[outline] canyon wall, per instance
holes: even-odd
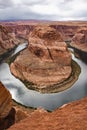
[[[79,29],[77,33],[74,35],[70,44],[71,47],[75,49],[74,50],[76,57],[80,58],[81,59],[86,63],[87,63],[87,28],[81,28],[83,29]]]
[[[16,45],[17,45],[19,41],[17,40],[13,34],[10,34],[8,28],[4,27],[5,26],[0,25],[0,55],[7,51],[8,50],[12,48]]]
[[[21,39],[27,40],[29,43],[28,48],[20,53],[20,54],[16,59],[11,65],[11,70],[13,74],[17,77],[21,79],[25,82],[29,81],[28,85],[32,88],[37,89],[43,89],[47,85],[49,89],[51,85],[52,85],[59,82],[59,83],[70,77],[71,72],[72,74],[71,60],[71,56],[64,41],[68,41],[72,39],[71,46],[76,49],[76,52],[80,51],[81,56],[83,55],[82,50],[85,54],[87,50],[87,35],[86,37],[87,32],[85,31],[87,27],[85,22],[80,24],[76,23],[70,23],[72,24],[67,23],[66,25],[59,23],[44,23],[42,24],[48,25],[47,24],[56,29],[48,28],[47,26],[45,29],[37,27],[36,28],[37,24],[36,23],[32,24],[29,23],[25,24],[21,22],[19,24],[14,22],[12,23],[0,23],[0,52],[1,58],[4,53],[5,53],[10,49],[14,48],[15,46],[19,44]],[[12,99],[10,94],[4,86],[0,82],[0,130],[2,130],[9,128],[9,129],[10,130],[16,130],[14,129],[23,130],[32,130],[30,129],[39,130],[39,129],[46,130],[50,129],[55,130],[62,129],[66,130],[75,129],[82,130],[82,129],[86,130],[87,128],[87,121],[86,123],[87,117],[87,109],[86,111],[87,105],[87,98],[81,99],[83,100],[73,102],[67,105],[65,105],[51,113],[46,112],[45,110],[39,109],[38,110],[33,112],[32,114],[24,112],[24,108],[20,110],[12,105]],[[55,29],[59,31],[56,34]],[[9,127],[12,125],[13,125],[10,129]],[[21,123],[19,121],[22,119]],[[44,87],[43,84],[43,80],[44,82]]]
[[[2,83],[0,81],[0,130],[4,130],[5,129],[12,125],[14,122],[14,110],[12,108],[12,99],[11,95],[8,90],[4,87]]]
[[[35,26],[40,25],[48,25],[58,30],[62,35],[64,41],[71,41],[72,38],[79,29],[83,28],[87,28],[86,22],[50,22],[52,21],[48,22],[44,21],[45,22],[39,21],[34,21],[36,22],[32,21],[20,21],[16,22],[5,22],[0,24],[2,24],[8,28],[9,32],[16,34],[16,36],[20,38],[24,38],[27,39],[27,37],[30,32]]]
[[[79,31],[73,36],[71,44],[70,43],[71,46],[76,48],[85,52],[87,52],[87,28],[81,28],[83,29],[79,29]]]
[[[71,62],[71,54],[67,48],[67,46],[63,40],[61,35],[56,29],[52,28],[49,26],[38,26],[33,29],[29,36],[29,43],[28,48],[21,52],[20,54],[11,65],[10,67],[13,74],[24,82],[26,82],[30,84],[28,87],[29,88],[36,89],[40,91],[44,89],[46,89],[50,90],[54,84],[58,84],[70,77],[72,71]]]
[[[43,21],[45,22],[39,21],[17,21],[13,22],[0,22],[0,55],[6,52],[7,52],[7,50],[12,48],[16,45],[23,42],[28,41],[28,37],[30,32],[34,29],[35,26],[40,25],[48,25],[54,28],[59,31],[62,35],[63,40],[67,42],[69,41],[69,42],[71,41],[73,36],[77,33],[79,29],[83,29],[83,28],[87,29],[87,23],[85,22],[51,22],[47,21],[49,22]]]

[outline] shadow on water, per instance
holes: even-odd
[[[81,73],[78,80],[77,81],[72,87],[64,91],[58,93],[46,94],[42,94],[38,92],[31,90],[27,89],[22,82],[15,78],[10,72],[10,71],[9,67],[7,63],[2,63],[0,66],[0,79],[2,82],[8,89],[11,93],[12,94],[12,98],[18,102],[24,105],[32,107],[42,107],[48,110],[53,110],[61,106],[62,105],[72,101],[77,100],[83,97],[87,96],[87,65],[80,60],[74,57],[74,55],[72,55],[72,58],[80,65],[81,69]]]

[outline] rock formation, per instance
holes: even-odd
[[[31,83],[32,84],[33,84],[32,88],[41,89],[48,87],[48,88],[55,84],[61,83],[62,82],[68,78],[71,74],[72,71],[71,66],[71,55],[67,48],[66,44],[64,43],[62,38],[59,32],[52,28],[47,26],[38,26],[30,33],[29,38],[29,44],[27,49],[20,53],[20,54],[17,58],[11,65],[11,72],[17,77],[23,81],[26,81]]]
[[[75,48],[76,48],[85,52],[87,52],[87,29],[85,28],[83,28],[79,30],[72,39],[72,41],[70,45]]]
[[[12,100],[11,95],[7,89],[3,86],[1,82],[0,83],[0,130],[3,130],[7,128],[13,124],[14,123],[15,115],[15,111],[12,107]]]
[[[23,39],[23,41],[27,40],[27,37],[32,29],[34,28],[35,24],[33,24],[29,22],[27,23],[22,21],[20,22],[3,22],[2,24],[12,36],[13,34],[15,38],[22,42]]]
[[[72,43],[71,41],[70,45],[73,49],[74,47],[74,52],[76,57],[81,59],[82,60],[86,63],[87,63],[87,28],[81,28],[83,29],[79,29],[79,30],[72,39]]]
[[[66,24],[54,25],[56,24],[50,26],[53,27],[57,30],[62,34],[63,40],[67,42],[67,41],[71,41],[72,38],[80,27],[77,25],[69,24],[71,25],[67,24],[66,26]]]
[[[86,130],[87,128],[87,115],[86,117],[87,113],[87,97],[81,100],[77,101],[67,104],[66,104],[60,108],[56,110],[53,111],[55,112],[50,113],[40,110],[35,111],[35,112],[30,114],[29,117],[23,120],[18,123],[17,123],[9,128],[9,130],[26,130],[27,127],[27,130],[49,130],[47,129],[54,130]]]
[[[12,105],[12,101],[10,100],[12,100],[11,96],[9,92],[1,83],[0,81],[0,119],[1,119],[7,116],[9,112],[11,109]]]
[[[10,33],[12,34],[10,34],[7,28],[1,25],[0,26],[0,57],[4,55],[3,54],[7,52],[9,50],[15,47],[19,42],[15,37],[14,34]]]
[[[17,104],[13,101],[12,100],[11,94],[9,92],[3,85],[0,81],[0,130],[4,130],[8,128],[15,123],[19,122],[19,121],[24,119],[28,117],[30,113],[34,111],[33,109],[24,108],[24,107]]]
[[[30,21],[26,20],[28,21],[23,21],[7,22],[0,22],[0,24],[1,24],[6,27],[9,33],[13,33],[17,38],[21,40],[21,39],[25,39],[29,38],[27,37],[34,27],[38,25],[38,24],[41,25],[49,25],[59,31],[62,35],[64,41],[70,41],[75,34],[78,30],[78,29],[85,28],[87,29],[87,22],[80,22],[76,21],[74,22],[70,21],[72,22],[61,22],[63,21],[59,22],[60,21],[56,22],[58,21],[54,22],[50,21],[51,22],[47,21],[34,21],[28,20]]]

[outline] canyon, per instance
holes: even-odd
[[[15,57],[14,62],[10,64],[10,67],[11,71],[15,76],[23,81],[29,89],[33,89],[37,90],[41,92],[46,92],[53,88],[54,89],[49,92],[56,92],[54,85],[58,83],[61,84],[64,80],[67,81],[67,78],[70,82],[68,87],[72,86],[73,83],[78,79],[79,73],[77,69],[77,64],[72,62],[71,55],[71,54],[67,47],[68,46],[74,49],[77,57],[83,60],[84,60],[84,58],[87,54],[87,38],[86,34],[87,30],[87,22],[52,22],[22,21],[18,21],[16,22],[0,22],[0,59],[1,59],[5,58],[9,51],[10,51],[16,47],[20,44],[26,41],[29,43],[26,49],[25,49],[19,53],[17,57]],[[68,104],[65,104],[56,110],[52,112],[47,112],[46,110],[39,108],[37,108],[37,110],[26,108],[23,106],[13,103],[11,95],[1,82],[0,84],[0,120],[0,130],[8,129],[9,127],[9,130],[13,130],[17,129],[20,130],[25,130],[26,126],[28,130],[29,130],[33,129],[38,130],[42,128],[42,130],[53,129],[51,130],[62,129],[66,130],[75,129],[81,130],[83,129],[87,129],[87,122],[86,124],[87,118],[86,119],[87,109],[86,101],[87,103],[87,97],[84,98],[78,101],[72,102]],[[64,90],[64,87],[67,86],[67,82],[64,83],[62,89],[62,85],[57,92]],[[31,75],[29,75],[29,72],[31,72]],[[47,87],[47,91],[46,91],[46,87]],[[65,43],[66,41],[67,45]],[[73,70],[74,67],[74,72]],[[6,96],[1,96],[4,95]]]
[[[25,130],[26,126],[27,128],[27,130],[29,130],[33,129],[38,130],[42,128],[42,130],[47,130],[48,128],[53,130],[60,129],[68,130],[72,129],[76,129],[80,130],[85,129],[83,130],[87,129],[87,125],[86,120],[87,122],[87,115],[86,117],[87,111],[87,106],[86,101],[87,103],[87,97],[83,98],[83,99],[66,104],[57,109],[52,112],[48,112],[45,110],[41,108],[39,108],[36,110],[30,110],[21,106],[21,107],[15,103],[15,104],[12,103],[11,96],[7,89],[0,83],[0,102],[2,104],[3,104],[2,107],[0,107],[0,130],[8,129],[9,130],[17,130],[15,129],[21,130]],[[2,93],[3,94],[7,96],[5,97],[2,97]],[[4,105],[3,102],[6,97],[8,98],[4,101]],[[2,108],[3,106],[3,110]]]
[[[70,77],[72,71],[71,64],[71,54],[67,48],[67,47],[62,38],[60,33],[54,29],[48,26],[36,26],[31,32],[29,36],[29,44],[27,48],[19,54],[19,55],[15,60],[10,66],[11,72],[18,78],[29,84],[33,84],[32,85],[28,85],[28,88],[31,87],[31,89],[35,89],[42,92],[43,91],[49,90],[53,88],[54,89],[53,85],[58,84]],[[25,60],[22,60],[23,59]]]
[[[79,31],[73,36],[71,44],[70,43],[71,46],[76,48],[85,52],[87,52],[87,28],[81,28],[83,29],[79,29]]]
[[[10,35],[10,33],[7,27],[6,27],[2,25],[0,25],[0,55],[4,54],[5,52],[11,49],[16,46],[19,42],[15,37],[14,34],[11,33]]]
[[[79,21],[69,22],[59,22],[53,21],[55,22],[50,21],[52,22],[48,21],[31,21],[25,20],[27,21],[17,21],[13,22],[15,21],[6,22],[2,21],[4,22],[0,22],[0,31],[1,31],[0,35],[1,33],[0,37],[1,41],[0,39],[0,55],[6,51],[7,50],[11,48],[16,44],[17,45],[19,43],[21,42],[19,41],[23,42],[27,40],[28,40],[29,33],[33,30],[35,26],[40,25],[48,25],[54,28],[59,31],[62,35],[63,40],[67,42],[70,42],[75,34],[81,30],[87,29],[87,22],[85,21],[86,22],[82,21],[84,22]],[[9,43],[9,47],[8,44],[6,44],[6,42]]]
[[[83,29],[79,29],[77,33],[73,36],[72,41],[70,44],[71,47],[75,49],[74,50],[76,57],[80,58],[81,59],[86,63],[87,63],[87,59],[86,61],[87,55],[87,28],[81,28]]]

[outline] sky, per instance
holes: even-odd
[[[28,19],[45,20],[60,21],[75,20],[85,20],[86,22],[87,18],[87,0],[0,0],[0,20],[11,20]]]

